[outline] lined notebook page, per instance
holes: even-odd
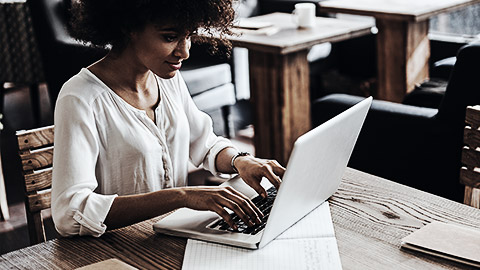
[[[289,239],[312,238],[331,237],[335,237],[333,224],[331,219],[331,215],[328,201],[319,206],[306,216],[284,232],[275,239]]]
[[[328,203],[326,202],[262,249],[258,250],[251,250],[189,239],[187,243],[182,269],[186,270],[195,269],[249,269],[249,270],[260,269],[342,269]]]

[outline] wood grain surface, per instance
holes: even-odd
[[[243,47],[254,51],[281,54],[286,54],[304,50],[311,48],[313,45],[326,42],[336,42],[349,39],[360,36],[371,34],[371,28],[375,24],[370,21],[355,21],[331,18],[316,17],[314,27],[300,29],[295,25],[294,20],[291,14],[278,12],[249,18],[244,20],[255,22],[264,22],[269,23],[278,30],[275,34],[269,35],[252,33],[229,37],[235,47]]]
[[[421,21],[442,13],[449,12],[460,9],[460,8],[480,2],[480,0],[332,0],[328,1],[323,1],[319,2],[320,10],[326,12],[344,13],[360,15],[372,16],[378,19],[398,20],[409,21]]]
[[[401,239],[426,224],[435,220],[450,223],[461,224],[480,229],[480,210],[355,170],[347,169],[339,189],[329,201],[343,269],[475,269],[471,267],[432,256],[400,249]],[[181,269],[186,239],[155,234],[151,226],[159,217],[127,227],[108,232],[99,238],[85,237],[61,238],[5,254],[0,257],[0,268],[13,269],[72,269],[115,257],[139,269]]]
[[[18,140],[19,150],[22,150],[36,148],[42,146],[42,147],[53,144],[54,136],[54,126],[43,127],[42,128],[34,129],[26,131],[17,131],[16,135]]]
[[[26,151],[20,154],[20,155],[22,162],[23,169],[24,171],[35,170],[42,168],[44,168],[52,165],[53,159],[53,146],[49,146],[51,147],[42,148],[37,151]]]
[[[400,249],[401,239],[430,222],[435,221],[467,225],[475,228],[480,229],[480,210],[377,177],[351,169],[348,169],[344,176],[344,180],[336,194],[330,200],[331,210],[343,269],[475,269],[464,265],[428,255]]]

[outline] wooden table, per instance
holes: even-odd
[[[480,229],[480,210],[352,169],[347,169],[339,189],[329,201],[343,269],[474,269],[461,264],[435,257],[400,249],[401,239],[417,229],[432,221],[439,221],[467,225]],[[2,255],[0,259],[0,268],[13,269],[70,269],[112,258],[117,258],[140,269],[181,269],[186,239],[155,234],[151,226],[158,218],[124,228],[108,232],[100,238],[78,237],[67,239],[57,239]]]
[[[332,12],[371,16],[375,17],[378,30],[377,43],[378,85],[378,98],[396,102],[401,102],[406,93],[414,89],[415,84],[422,82],[429,77],[429,71],[430,45],[428,37],[429,23],[429,18],[440,13],[448,12],[479,2],[480,0],[331,0],[319,2],[321,12]]]
[[[273,26],[279,28],[278,32],[272,35],[244,34],[240,36],[231,37],[234,46],[243,47],[249,49],[249,68],[251,99],[254,104],[255,114],[255,134],[254,143],[257,156],[265,158],[273,158],[285,165],[288,160],[294,141],[301,135],[311,129],[309,66],[307,59],[308,49],[319,43],[340,41],[371,33],[372,23],[366,22],[350,21],[328,18],[317,18],[315,27],[308,29],[298,29],[295,25],[290,14],[280,13],[275,13],[247,19],[253,21],[270,22]]]

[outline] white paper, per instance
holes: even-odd
[[[331,220],[331,215],[329,206],[328,202],[325,202],[319,206],[302,219],[295,224],[280,235],[275,239],[291,239],[312,238],[331,237],[335,237],[333,224]]]
[[[249,269],[249,270],[260,269],[342,269],[328,203],[327,201],[262,249],[256,250],[252,250],[188,239],[182,269],[186,270],[195,269]]]

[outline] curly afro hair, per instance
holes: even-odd
[[[72,14],[70,29],[72,36],[77,39],[98,47],[104,47],[108,45],[121,48],[127,44],[129,39],[129,33],[141,30],[148,23],[162,24],[173,22],[180,33],[194,33],[200,28],[204,30],[203,36],[195,36],[193,40],[200,43],[209,43],[213,54],[220,46],[230,50],[231,44],[225,39],[225,35],[230,35],[235,13],[232,6],[232,0],[77,0],[73,2],[71,10]]]

